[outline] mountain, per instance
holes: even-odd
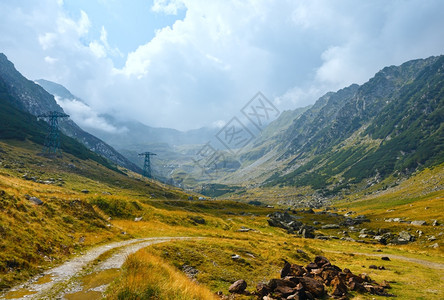
[[[308,186],[327,195],[337,194],[358,186],[366,187],[393,176],[409,176],[412,172],[444,162],[444,56],[409,61],[399,66],[386,67],[361,86],[355,84],[333,93],[328,93],[273,137],[274,142],[262,153],[258,153],[256,148],[243,153],[243,157],[254,156],[254,160],[226,178],[225,182],[237,184],[244,179],[268,186]],[[283,115],[274,122],[284,123],[278,119],[287,117]]]
[[[53,95],[50,94],[39,85],[27,79],[16,70],[12,62],[10,62],[4,54],[0,53],[0,80],[7,95],[6,99],[16,108],[36,116],[43,114],[49,111],[63,112],[63,110],[56,102]],[[83,144],[89,149],[96,153],[101,155],[113,162],[124,167],[137,172],[141,172],[140,168],[131,162],[106,143],[81,129],[78,125],[71,120],[60,122],[61,131],[68,136],[77,140]]]
[[[215,136],[220,129],[207,127],[186,131],[180,131],[175,129],[151,127],[135,120],[128,119],[122,120],[108,114],[102,114],[98,113],[97,116],[101,118],[109,125],[120,130],[109,131],[98,128],[88,127],[83,128],[103,140],[125,156],[132,162],[141,167],[143,166],[143,159],[137,154],[148,151],[158,154],[151,160],[154,176],[161,181],[179,185],[183,179],[181,175],[177,177],[177,173],[187,176],[191,173],[195,173],[194,177],[199,177],[200,169],[196,167],[193,160],[204,144],[215,140]],[[88,106],[86,102],[73,94],[62,85],[46,80],[41,79],[35,81],[48,92],[56,97],[61,105],[74,101],[78,101]],[[239,164],[231,163],[229,168]],[[69,112],[69,106],[63,108]],[[77,120],[79,124],[82,124],[81,120]]]

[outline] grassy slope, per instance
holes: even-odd
[[[130,237],[163,236],[200,236],[206,239],[168,243],[151,247],[153,254],[144,250],[130,256],[123,270],[109,290],[109,299],[147,299],[155,294],[162,299],[209,299],[208,288],[190,282],[180,271],[185,264],[200,270],[195,279],[214,292],[220,290],[226,293],[229,285],[236,279],[245,278],[253,291],[255,283],[277,277],[284,258],[295,263],[304,264],[319,254],[324,254],[341,267],[348,267],[355,273],[366,272],[377,281],[394,280],[393,291],[401,299],[443,297],[444,288],[435,284],[440,281],[441,271],[394,259],[385,263],[378,258],[349,254],[355,252],[374,254],[376,249],[382,249],[384,254],[394,254],[444,263],[443,250],[428,248],[433,243],[423,240],[404,246],[386,246],[338,241],[304,240],[287,234],[281,229],[268,227],[265,216],[273,210],[229,201],[187,201],[183,192],[111,171],[91,160],[84,161],[66,153],[62,159],[53,160],[36,155],[40,148],[26,141],[11,141],[0,144],[0,186],[2,202],[0,218],[1,250],[0,255],[2,288],[24,279],[95,244]],[[339,209],[350,210],[369,215],[373,222],[362,226],[371,228],[385,226],[401,230],[396,224],[380,221],[385,217],[409,217],[414,220],[419,209],[426,222],[437,218],[442,224],[442,182],[443,166],[419,173],[411,179],[381,193],[351,195],[338,204]],[[425,235],[435,234],[442,246],[442,236],[437,236],[442,227],[422,226]],[[325,223],[334,222],[324,216],[299,214],[307,224],[316,218]],[[40,206],[31,205],[24,194],[40,197],[46,204]],[[55,184],[46,184],[22,179],[24,173],[39,180],[55,179]],[[386,271],[368,269],[369,264],[386,265]],[[284,198],[284,190],[276,188],[271,192]],[[256,190],[251,199],[261,199],[260,194],[268,192]],[[255,229],[249,232],[237,232],[242,226]],[[239,254],[242,258],[236,262],[231,259],[231,254]],[[303,249],[308,255],[298,254],[295,249]],[[134,217],[141,217],[143,221],[133,222]],[[324,234],[339,234],[335,229]],[[165,274],[161,279],[152,274]],[[82,236],[86,238],[82,244],[78,239]],[[388,206],[396,211],[387,212]],[[376,297],[358,296],[363,299]],[[90,193],[81,193],[86,188]]]

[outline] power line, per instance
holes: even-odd
[[[143,156],[145,157],[143,171],[142,176],[146,177],[147,178],[152,178],[152,173],[150,160],[150,156],[153,156],[157,154],[150,152],[143,152],[145,153],[140,153],[139,156]]]
[[[54,155],[61,152],[60,149],[60,144],[59,123],[59,119],[69,118],[69,115],[61,112],[53,111],[49,111],[36,117],[41,118],[48,122],[50,127],[50,130],[48,134],[45,139],[44,145],[43,154]]]

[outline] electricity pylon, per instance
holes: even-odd
[[[152,173],[150,161],[150,156],[156,155],[155,153],[149,152],[143,152],[145,153],[140,153],[139,156],[143,156],[145,157],[143,171],[142,176],[146,177],[147,178],[152,178]]]
[[[50,111],[36,117],[41,118],[48,122],[50,127],[50,130],[48,134],[45,139],[44,146],[43,154],[54,155],[60,152],[60,141],[59,128],[58,123],[59,125],[59,119],[67,118],[70,116],[61,112],[54,111]]]

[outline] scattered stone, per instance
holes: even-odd
[[[135,216],[134,221],[137,222],[141,221],[143,217],[136,217]]]
[[[436,243],[434,244],[429,247],[434,248],[436,248],[434,249],[439,248],[439,245],[440,244]]]
[[[428,239],[428,241],[435,241],[436,239],[436,237],[434,236],[429,236]]]
[[[341,227],[337,224],[327,224],[320,227],[323,229],[337,229]]]
[[[33,196],[28,199],[28,200],[34,204],[37,205],[42,205],[43,203],[43,201],[36,197]]]
[[[254,231],[253,229],[245,227],[246,226],[241,226],[241,228],[236,231],[241,232],[245,232]]]
[[[411,224],[417,226],[421,226],[426,225],[426,221],[420,220],[414,220],[416,221],[411,221],[410,225]]]
[[[369,269],[377,269],[379,268],[375,265],[371,265],[370,264]]]
[[[200,224],[202,225],[206,224],[206,220],[202,217],[198,216],[192,216],[188,218],[191,220],[196,226],[196,224]]]
[[[229,292],[231,293],[242,294],[245,290],[247,286],[247,284],[245,280],[241,279],[233,283],[229,288]]]
[[[199,272],[197,269],[191,266],[185,264],[183,265],[182,266],[182,270],[188,278],[193,279],[196,277]]]
[[[230,257],[232,258],[230,259],[237,260],[241,258],[240,255],[234,254]]]
[[[337,299],[347,299],[347,294],[349,290],[359,293],[368,293],[383,296],[394,296],[384,291],[391,288],[387,281],[384,281],[380,284],[371,279],[367,274],[354,275],[347,267],[343,271],[338,266],[332,265],[330,261],[324,256],[317,256],[314,260],[305,267],[289,263],[288,261],[284,261],[284,266],[281,271],[281,279],[271,279],[268,284],[260,283],[256,286],[256,290],[253,294],[257,296],[257,299],[269,300],[314,299],[322,299],[326,298],[326,286],[331,286],[331,296]],[[382,269],[375,266],[371,269]],[[240,292],[246,294],[245,289]]]
[[[83,193],[86,194],[90,193],[89,192],[89,190],[85,189],[84,189],[80,191]]]
[[[386,261],[390,261],[390,258],[388,257],[381,257],[381,259]]]
[[[436,220],[435,220],[432,222],[432,226],[436,226],[440,225],[438,221]]]
[[[414,241],[414,239],[415,237],[408,232],[406,231],[401,231],[399,234],[399,238],[407,241]]]

